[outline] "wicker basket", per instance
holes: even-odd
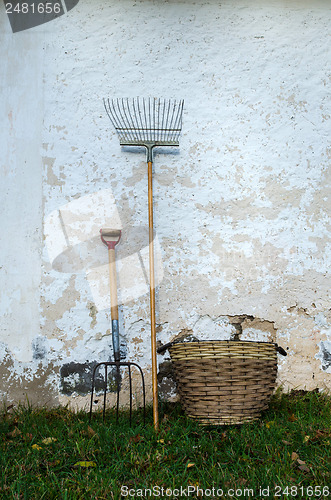
[[[286,353],[274,343],[264,342],[238,341],[196,341],[192,342],[182,342],[169,344],[169,349],[174,366],[181,401],[187,415],[205,425],[240,424],[258,419],[261,411],[267,408],[270,397],[274,390],[277,373],[277,350],[286,356]]]

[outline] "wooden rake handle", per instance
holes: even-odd
[[[154,258],[154,240],[153,217],[153,188],[152,165],[152,161],[148,161],[148,203],[149,225],[149,263],[150,285],[150,304],[151,326],[151,342],[152,364],[152,382],[153,404],[153,413],[154,427],[155,431],[159,431],[158,401],[157,367],[156,338],[155,300],[155,281]]]

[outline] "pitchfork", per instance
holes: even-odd
[[[119,409],[120,379],[120,367],[128,367],[130,407],[130,426],[132,421],[132,379],[131,368],[135,367],[141,375],[143,398],[143,417],[145,425],[145,385],[143,372],[140,366],[133,362],[126,362],[120,361],[120,351],[119,332],[117,286],[116,273],[115,246],[119,243],[121,236],[121,230],[100,229],[102,242],[108,247],[109,263],[110,289],[111,305],[112,337],[114,356],[114,362],[99,362],[94,368],[92,376],[92,386],[90,410],[90,421],[92,416],[93,397],[95,385],[95,379],[96,373],[99,367],[104,366],[105,370],[105,383],[103,399],[103,419],[105,418],[106,400],[108,373],[108,367],[115,367],[116,373],[116,391],[117,395],[116,408],[116,419],[118,422]]]

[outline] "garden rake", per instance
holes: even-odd
[[[124,362],[120,360],[119,324],[118,318],[118,309],[117,286],[116,273],[115,246],[119,243],[121,236],[121,230],[101,229],[101,240],[108,247],[109,263],[110,291],[111,307],[112,337],[114,356],[114,362],[102,362],[97,364],[94,368],[92,378],[92,386],[90,410],[90,421],[92,416],[92,408],[96,374],[99,367],[104,366],[105,370],[105,383],[103,401],[103,419],[105,418],[106,398],[108,375],[108,367],[112,367],[115,369],[116,391],[117,395],[116,408],[116,419],[118,422],[119,408],[119,403],[120,383],[121,379],[120,370],[123,367],[128,368],[128,372],[130,405],[130,426],[132,419],[132,377],[131,370],[134,366],[141,375],[143,398],[143,417],[145,425],[145,387],[144,376],[141,368],[138,364],[131,362]]]
[[[153,151],[154,147],[179,146],[179,138],[182,126],[183,100],[178,101],[154,98],[145,99],[140,97],[131,99],[127,98],[104,100],[104,105],[110,120],[118,134],[121,146],[142,146],[146,148],[147,152],[148,178],[148,203],[149,225],[149,258],[150,292],[151,338],[152,366],[153,417],[156,432],[159,426],[158,407],[157,368],[156,343],[155,298],[154,246],[153,241],[154,237],[153,230],[153,181],[152,177]]]

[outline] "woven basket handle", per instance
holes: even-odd
[[[287,356],[287,352],[280,346],[277,345],[279,344],[275,344],[277,352],[282,355],[285,356]]]
[[[160,354],[164,353],[166,350],[170,348],[173,344],[178,343],[183,341],[173,341],[171,342],[170,342],[161,346],[157,349],[157,353]]]

